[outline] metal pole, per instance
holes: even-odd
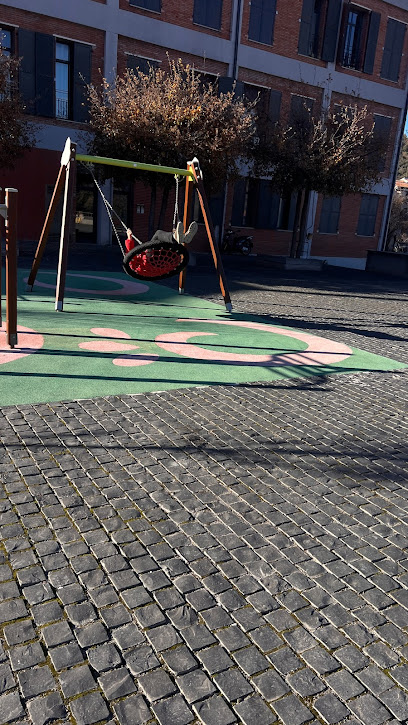
[[[181,176],[189,176],[194,178],[192,173],[190,170],[144,163],[124,160],[78,154],[76,157],[78,161],[82,161],[92,163],[128,168],[136,170],[149,171],[153,172],[164,173]]]
[[[183,222],[184,232],[186,233],[189,227],[191,220],[191,207],[193,191],[194,188],[192,180],[190,176],[187,176],[186,179],[185,196],[184,203]],[[184,292],[186,276],[187,272],[186,266],[179,274],[179,294],[183,294]]]
[[[16,189],[12,188],[6,188],[6,204],[7,208],[6,231],[6,320],[7,342],[12,349],[17,345],[17,209],[18,193]]]
[[[65,179],[65,185],[61,231],[59,257],[56,292],[55,305],[56,311],[62,311],[63,307],[69,244],[71,232],[73,224],[73,209],[76,165],[76,144],[71,141],[70,148],[70,155],[66,170]]]

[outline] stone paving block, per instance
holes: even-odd
[[[272,705],[278,716],[284,725],[302,725],[308,721],[313,720],[313,716],[309,710],[293,695],[289,695],[275,702]]]
[[[216,640],[209,630],[203,624],[193,624],[193,625],[185,627],[181,630],[181,634],[187,645],[194,652],[216,643]],[[227,630],[220,630],[224,632]]]
[[[126,667],[123,667],[106,672],[98,678],[98,682],[107,700],[113,700],[134,693],[136,689],[134,682],[130,676]]]
[[[45,643],[48,648],[56,646],[73,640],[73,634],[68,623],[64,620],[55,624],[49,625],[42,628],[41,635]]]
[[[197,656],[198,658],[205,668],[211,675],[222,671],[234,665],[233,660],[228,655],[226,651],[221,647],[217,645],[197,652]]]
[[[400,663],[400,657],[385,644],[382,642],[378,642],[369,645],[364,649],[364,653],[366,654],[377,663],[379,667],[384,668],[388,668]]]
[[[13,647],[9,651],[9,655],[12,669],[16,671],[37,665],[45,660],[45,654],[39,642],[31,643]]]
[[[189,704],[196,702],[214,694],[216,689],[212,681],[206,676],[204,672],[198,669],[196,669],[176,677],[176,683],[181,692]]]
[[[263,698],[269,702],[279,698],[291,691],[282,678],[278,674],[272,670],[267,670],[266,672],[252,677],[252,681],[263,697]]]
[[[182,640],[174,627],[170,624],[166,624],[150,629],[146,632],[146,636],[155,650],[159,652],[162,652],[178,644],[182,643]]]
[[[368,658],[360,652],[357,648],[352,645],[348,645],[340,649],[335,652],[335,657],[352,673],[356,672],[360,670],[369,664]]]
[[[358,678],[372,694],[378,696],[385,691],[393,687],[394,683],[383,671],[374,665],[370,665],[370,666],[362,670],[357,673]]]
[[[287,681],[290,687],[298,694],[302,697],[310,697],[320,693],[327,688],[321,679],[315,675],[313,671],[307,668],[303,668],[292,674],[287,677]]]
[[[6,663],[2,663],[0,666],[0,695],[11,689],[16,686],[16,682],[13,676],[10,666]]]
[[[343,700],[347,700],[364,692],[364,688],[358,680],[346,670],[341,670],[328,675],[325,679],[330,688]],[[358,677],[363,681],[361,677],[361,672]]]
[[[237,721],[236,717],[223,698],[216,695],[208,699],[193,705],[193,709],[196,713],[200,720],[205,725],[231,725]]]
[[[23,617],[27,617],[28,613],[25,605],[23,599],[11,599],[13,600],[8,600],[0,604],[0,624],[6,623]]]
[[[69,706],[75,721],[76,725],[91,725],[100,721],[107,719],[109,715],[108,709],[101,695],[95,692],[96,693],[90,693],[72,700]]]
[[[130,671],[134,676],[138,676],[144,673],[154,669],[159,666],[160,663],[151,647],[145,645],[141,645],[124,653],[124,658]]]
[[[130,589],[127,589],[121,592],[121,597],[128,608],[137,608],[142,606],[153,602],[152,598],[146,589],[142,586],[136,586]]]
[[[144,606],[134,612],[134,616],[138,624],[142,628],[154,627],[165,623],[166,619],[162,612],[156,604],[152,604],[150,605]],[[131,621],[129,617],[127,621]],[[121,622],[122,625],[126,622]]]
[[[262,655],[256,647],[251,646],[232,653],[232,656],[242,670],[248,675],[253,675],[259,672],[261,672],[269,668],[269,662],[267,658]]]
[[[82,662],[83,658],[81,651],[76,642],[72,642],[53,648],[48,651],[54,668],[58,671],[73,666]]]
[[[359,718],[364,725],[380,725],[390,719],[389,711],[375,698],[370,694],[365,694],[353,700],[349,701],[348,706],[351,711]]]
[[[13,721],[20,717],[23,717],[25,713],[20,697],[17,691],[9,693],[3,694],[0,697],[0,722],[5,724]]]
[[[57,601],[51,601],[43,604],[39,604],[31,607],[31,612],[35,622],[37,626],[49,624],[58,620],[62,619],[63,611]]]
[[[18,676],[19,686],[24,697],[32,697],[56,688],[56,683],[48,666],[45,665],[40,667],[31,667],[30,669],[19,671]]]
[[[286,646],[268,654],[268,659],[277,671],[282,675],[288,674],[301,668],[302,664],[301,660]]]
[[[141,695],[131,695],[113,705],[113,709],[117,719],[121,725],[144,725],[151,720],[152,716],[150,711]]]
[[[105,642],[109,638],[109,634],[101,622],[97,621],[75,629],[75,636],[80,646],[86,649],[92,646]]]
[[[59,693],[55,692],[29,701],[27,706],[33,725],[45,725],[54,721],[55,720],[60,720],[66,716],[66,710]]]
[[[314,703],[314,708],[328,725],[333,725],[339,722],[350,714],[350,712],[346,706],[337,699],[334,695],[329,693],[317,698]]]
[[[254,695],[239,703],[238,703],[233,707],[240,721],[242,721],[243,725],[251,725],[255,722],[259,725],[270,725],[276,721],[276,716],[270,709],[261,699],[258,695]]]
[[[143,635],[135,624],[131,623],[119,628],[113,630],[112,637],[120,650],[124,651],[143,643],[145,639]]]
[[[74,667],[60,674],[59,678],[61,689],[65,698],[70,698],[96,688],[96,682],[87,664],[76,667]]]
[[[31,620],[25,620],[17,623],[5,626],[3,630],[3,633],[7,643],[10,646],[22,643],[36,638],[36,634],[32,624]]]
[[[93,669],[98,672],[102,672],[118,666],[123,662],[117,649],[113,643],[109,642],[88,650],[87,655],[89,662]]]
[[[379,697],[381,701],[399,721],[406,721],[408,718],[408,695],[399,688],[395,687],[382,693]]]
[[[138,679],[139,685],[143,692],[150,701],[158,700],[176,693],[177,689],[166,672],[162,668],[141,676]]]
[[[176,696],[153,703],[152,709],[157,718],[159,725],[187,725],[194,720],[194,716],[183,699],[180,695],[176,695]]]

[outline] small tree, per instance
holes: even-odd
[[[392,203],[387,236],[387,243],[386,247],[387,251],[397,251],[396,247],[401,244],[407,243],[408,239],[408,198],[402,193],[394,192]]]
[[[408,135],[404,134],[402,142],[401,151],[400,155],[398,168],[397,173],[397,178],[408,178]]]
[[[95,132],[91,152],[101,155],[182,168],[195,156],[199,157],[207,190],[211,192],[219,190],[227,178],[238,174],[238,160],[246,157],[250,139],[254,133],[252,113],[242,101],[234,99],[233,92],[218,95],[216,84],[203,85],[200,74],[191,67],[179,61],[169,61],[169,69],[151,68],[148,74],[128,72],[111,85],[104,79],[100,87],[90,86],[89,91],[91,128]],[[136,173],[134,178],[140,178],[151,186],[151,211],[149,221],[149,235],[153,233],[153,225],[157,183],[164,187],[163,199],[166,203],[171,176],[144,173],[140,176]],[[162,222],[164,213],[163,203],[159,219],[159,227]]]
[[[0,169],[13,167],[16,161],[34,142],[34,134],[23,112],[23,107],[17,91],[17,85],[16,80],[19,62],[17,59],[5,55],[0,48]]]
[[[367,108],[345,107],[339,114],[330,112],[321,118],[314,118],[305,107],[295,114],[286,128],[278,125],[272,128],[267,124],[262,126],[263,132],[258,138],[258,143],[255,147],[256,164],[264,173],[272,176],[272,186],[283,194],[296,193],[297,200],[290,256],[298,256],[305,236],[309,198],[312,191],[331,196],[357,193],[375,183],[380,177],[381,160],[386,150],[386,141],[374,136],[374,129],[368,125]]]

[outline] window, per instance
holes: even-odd
[[[57,118],[69,119],[70,115],[70,99],[71,83],[70,79],[71,71],[71,49],[69,43],[57,41],[56,46],[55,79],[55,96],[56,110],[55,114]]]
[[[379,195],[369,194],[363,194],[361,202],[360,211],[357,229],[357,235],[362,236],[374,236],[377,213],[379,199]]]
[[[287,192],[280,200],[278,226],[279,230],[287,230],[292,231],[294,226],[296,208],[297,194],[295,193],[291,194]]]
[[[132,6],[139,7],[139,8],[153,11],[161,13],[161,0],[129,0],[129,4]]]
[[[92,46],[81,43],[64,41],[45,34],[20,29],[18,36],[18,54],[22,57],[19,70],[20,92],[28,113],[40,116],[74,120],[80,122],[85,122],[88,116],[86,86],[91,79]]]
[[[342,3],[341,0],[303,0],[298,46],[298,53],[304,55],[319,58],[328,62],[333,62],[335,58]]]
[[[338,230],[341,205],[341,197],[325,197],[323,200],[322,205],[319,226],[319,233],[330,234],[337,234]]]
[[[266,180],[243,178],[235,183],[231,220],[232,226],[247,226],[264,229],[277,229],[280,196],[273,191],[270,181]]]
[[[273,45],[273,37],[276,9],[276,0],[251,0],[248,38],[257,42],[269,45]]]
[[[293,95],[291,96],[290,119],[290,123],[292,124],[296,123],[300,124],[311,117],[312,113],[313,113],[314,99],[302,96]]]
[[[221,30],[222,12],[222,0],[194,0],[193,19],[193,23],[217,30]]]
[[[400,73],[400,68],[406,30],[405,24],[389,18],[388,22],[381,69],[381,77],[393,81],[398,82]]]
[[[381,15],[353,5],[348,4],[344,9],[339,56],[339,62],[346,67],[372,74],[373,70],[377,44]]]
[[[12,52],[12,31],[8,29],[0,27],[0,47],[4,56],[10,56]]]
[[[152,59],[147,59],[142,57],[131,55],[127,55],[127,69],[136,73],[142,73],[148,75],[151,68],[157,68],[160,64],[160,62]]]

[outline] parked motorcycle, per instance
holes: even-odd
[[[239,234],[241,230],[229,227],[225,232],[221,244],[221,252],[226,253],[240,253],[244,255],[249,255],[253,247],[253,236],[241,235]]]

